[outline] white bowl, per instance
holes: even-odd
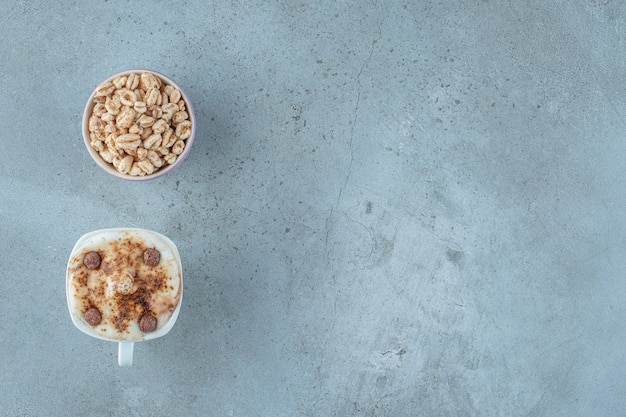
[[[172,165],[165,165],[151,174],[147,174],[143,176],[135,176],[119,172],[112,164],[105,161],[100,155],[97,150],[91,146],[88,126],[90,117],[95,106],[94,99],[96,93],[96,89],[91,93],[84,109],[82,123],[82,133],[85,145],[90,155],[99,167],[108,173],[116,177],[129,180],[142,181],[158,178],[170,172],[182,163],[190,151],[195,137],[196,129],[196,120],[192,104],[184,90],[170,78],[162,74],[152,70],[144,69],[133,69],[120,72],[112,75],[97,85],[111,81],[120,76],[128,75],[132,73],[141,73],[148,72],[153,74],[162,80],[165,84],[169,84],[176,88],[181,92],[181,96],[185,103],[186,111],[192,124],[191,136],[185,140],[185,148]]]

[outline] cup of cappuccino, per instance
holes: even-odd
[[[169,238],[150,230],[134,228],[115,228],[94,231],[86,234],[77,241],[69,258],[66,277],[66,291],[68,307],[72,321],[79,330],[93,337],[118,343],[118,365],[129,366],[133,363],[134,343],[153,339],[166,335],[173,326],[178,316],[182,299],[183,284],[181,260],[176,246]]]

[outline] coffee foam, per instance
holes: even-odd
[[[73,321],[83,332],[102,339],[120,341],[138,341],[156,338],[166,333],[171,327],[176,318],[182,296],[182,269],[178,252],[174,244],[163,236],[151,231],[139,229],[108,229],[87,235],[76,244],[69,261],[67,286],[68,304]],[[139,321],[144,314],[153,314],[157,319],[157,328],[154,332],[144,333],[139,329]],[[91,251],[97,251],[101,257],[101,264],[99,268],[90,271],[83,263],[84,256]],[[146,248],[156,248],[161,254],[160,263],[154,267],[144,263],[143,254]],[[101,323],[95,326],[89,325],[84,318],[84,313],[91,307],[97,308],[103,317]]]

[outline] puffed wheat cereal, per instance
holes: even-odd
[[[146,98],[145,102],[148,107],[159,104],[157,102],[157,101],[160,96],[160,91],[155,88],[151,89],[146,92]]]
[[[105,147],[104,143],[100,140],[96,140],[91,143],[91,146],[99,152],[103,151],[105,148]]]
[[[145,114],[143,114],[138,118],[137,122],[140,126],[145,128],[148,127],[152,126],[154,124],[155,120],[154,118]]]
[[[152,131],[151,127],[145,127],[147,128],[142,128],[141,134],[140,135],[142,140],[146,140],[148,137],[152,135]]]
[[[172,128],[170,128],[162,134],[162,146],[166,148],[170,148],[175,142],[176,141],[176,137]]]
[[[127,88],[131,90],[135,90],[138,87],[140,78],[138,74],[134,74],[127,75],[126,88]]]
[[[120,173],[126,174],[129,172],[133,162],[134,162],[134,157],[130,155],[128,155],[123,158],[120,161],[117,168]]]
[[[134,176],[141,176],[145,175],[144,171],[142,171],[138,164],[138,162],[133,162],[131,168],[128,173],[129,175]]]
[[[141,161],[147,158],[148,151],[144,148],[137,148],[136,151],[136,158],[140,161]]]
[[[160,168],[163,164],[163,162],[159,156],[156,152],[152,150],[148,150],[147,153],[147,158],[152,164],[155,168]]]
[[[172,153],[169,153],[163,157],[166,162],[170,165],[175,163],[177,159],[177,155]]]
[[[114,121],[116,117],[117,116],[111,113],[107,112],[102,115],[101,120],[108,123]]]
[[[134,110],[139,113],[145,113],[147,110],[147,106],[145,102],[141,101],[135,101],[134,105]]]
[[[97,86],[93,101],[94,107],[88,121],[88,128],[91,147],[98,152],[101,158],[108,163],[113,165],[118,172],[132,176],[140,176],[151,175],[163,167],[173,164],[184,151],[193,127],[187,111],[187,106],[179,89],[169,84],[153,73],[143,72],[119,76],[109,82],[104,82]]]
[[[135,118],[136,113],[133,108],[127,106],[123,106],[116,118],[116,123],[119,128],[124,128],[128,129],[132,126]]]
[[[137,96],[136,95],[133,91],[126,89],[122,89],[118,90],[119,99],[122,105],[129,106],[134,106],[134,104],[137,100]]]
[[[152,129],[153,133],[160,134],[164,132],[165,130],[169,128],[169,127],[168,123],[164,120],[163,119],[159,119],[152,125]]]
[[[161,85],[161,84],[158,79],[154,74],[148,73],[147,72],[141,74],[141,83],[145,89],[157,88],[158,89]]]
[[[148,137],[148,138],[144,140],[143,145],[144,149],[153,149],[159,147],[162,141],[162,138],[160,133],[153,133],[153,134]]]
[[[182,154],[185,145],[183,141],[182,140],[178,140],[172,147],[171,152],[174,154],[178,155]]]
[[[136,134],[127,133],[119,136],[114,140],[116,147],[123,149],[132,149],[137,148],[141,144],[141,140],[140,135]]]
[[[106,162],[111,163],[113,162],[114,156],[106,149],[102,151],[101,150],[100,155]]]
[[[149,159],[146,159],[142,160],[137,163],[140,169],[148,175],[153,173],[155,169],[154,164],[153,166]]]
[[[174,103],[168,103],[162,106],[162,108],[163,113],[162,117],[165,121],[169,121],[178,110],[178,105]]]
[[[172,116],[172,120],[173,124],[177,125],[183,121],[188,119],[188,113],[185,111],[178,111]]]
[[[107,97],[105,103],[105,109],[111,114],[116,115],[119,113],[121,105],[120,97],[116,95],[115,95],[111,97]]]
[[[173,88],[171,92],[169,94],[169,101],[173,103],[177,103],[180,101],[181,97],[181,93],[178,89],[174,88]]]
[[[177,137],[183,140],[184,140],[188,139],[191,135],[192,127],[191,121],[187,120],[182,121],[184,122],[179,123],[176,127],[175,133]]]
[[[104,83],[98,86],[96,90],[96,96],[103,97],[109,96],[115,90],[115,86],[110,82],[106,83]]]

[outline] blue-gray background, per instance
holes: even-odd
[[[21,1],[6,2],[0,16],[0,129],[1,157],[0,408],[3,416],[621,416],[626,412],[626,211],[626,9],[623,2],[606,0],[544,1],[144,1]],[[185,266],[184,300],[178,322],[167,337],[137,345],[132,368],[118,368],[115,344],[88,338],[72,326],[65,302],[65,266],[72,246],[81,235],[101,227],[140,226],[164,233],[177,243]],[[97,83],[117,71],[143,66],[168,74],[187,91],[196,109],[198,132],[191,156],[174,173],[152,182],[132,183],[112,178],[96,167],[83,146],[80,130],[82,106]]]

